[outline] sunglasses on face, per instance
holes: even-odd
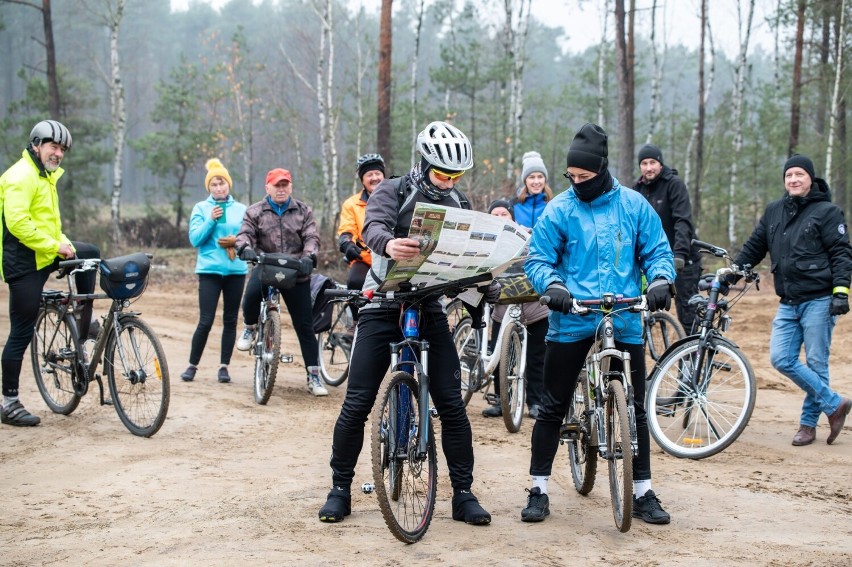
[[[442,182],[445,182],[457,180],[465,174],[465,171],[463,171],[452,173],[448,173],[432,168],[432,171],[437,179]]]

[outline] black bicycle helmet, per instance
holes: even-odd
[[[34,146],[38,146],[45,142],[54,142],[65,147],[66,150],[70,150],[72,143],[72,138],[70,132],[64,125],[57,121],[53,120],[43,120],[35,125],[30,134],[29,141]]]
[[[370,169],[380,169],[384,175],[385,173],[385,163],[381,155],[376,153],[367,153],[358,158],[356,165],[356,172],[359,180],[362,178],[364,173]]]

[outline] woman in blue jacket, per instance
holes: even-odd
[[[544,211],[547,203],[553,199],[553,192],[547,182],[547,170],[540,154],[534,151],[524,153],[522,160],[521,186],[512,202],[514,212],[515,222],[527,228],[532,229]]]
[[[189,366],[181,375],[183,381],[193,381],[215,317],[220,294],[223,298],[223,331],[221,341],[220,366],[217,376],[219,382],[226,383],[230,381],[228,368],[235,344],[238,314],[247,267],[245,262],[236,257],[234,245],[236,235],[241,226],[246,206],[234,200],[230,193],[232,181],[228,171],[218,159],[212,158],[206,164],[205,185],[210,196],[194,206],[189,223],[189,241],[198,251],[196,269],[199,278],[198,297],[200,314],[198,324],[192,339]]]
[[[651,311],[670,307],[675,272],[672,252],[658,216],[648,202],[637,192],[625,189],[607,170],[607,135],[599,126],[586,123],[576,135],[568,150],[566,177],[572,181],[572,189],[559,195],[549,204],[534,228],[525,269],[537,293],[551,298],[548,335],[544,364],[544,405],[533,428],[530,472],[533,486],[521,515],[524,522],[542,521],[549,513],[547,483],[559,441],[559,431],[587,353],[594,341],[595,328],[600,318],[568,314],[572,299],[599,299],[606,291],[631,297],[640,296],[641,273],[645,273],[651,282],[646,293]],[[616,347],[631,353],[631,376],[634,392],[639,451],[633,462],[634,492],[633,515],[649,523],[664,524],[671,521],[651,488],[650,441],[644,406],[645,375],[641,316],[637,313],[621,315],[616,323]]]

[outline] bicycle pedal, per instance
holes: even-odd
[[[569,424],[563,424],[560,429],[560,439],[566,441],[575,441],[580,438],[581,430],[579,423],[571,423]]]
[[[283,363],[293,363],[294,359],[294,356],[290,354],[281,354],[279,358],[280,362]]]
[[[712,363],[712,367],[717,369],[722,370],[729,372],[732,370],[732,365],[728,363],[716,362],[715,361]]]
[[[434,418],[438,417],[438,412],[436,408],[434,407],[430,407],[429,409],[429,413],[432,418]]]

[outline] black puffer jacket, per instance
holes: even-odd
[[[645,183],[641,178],[634,184],[633,189],[637,190],[647,199],[659,216],[664,230],[675,257],[696,261],[700,260],[700,250],[691,246],[691,241],[695,236],[690,200],[686,186],[678,176],[676,171],[664,165],[661,172],[649,185]]]
[[[758,224],[735,260],[738,265],[750,264],[755,267],[769,252],[776,293],[783,303],[796,305],[819,297],[830,296],[834,287],[849,287],[852,274],[852,250],[843,211],[831,202],[830,189],[824,180],[815,177],[811,191],[804,197],[785,197],[769,204]]]

